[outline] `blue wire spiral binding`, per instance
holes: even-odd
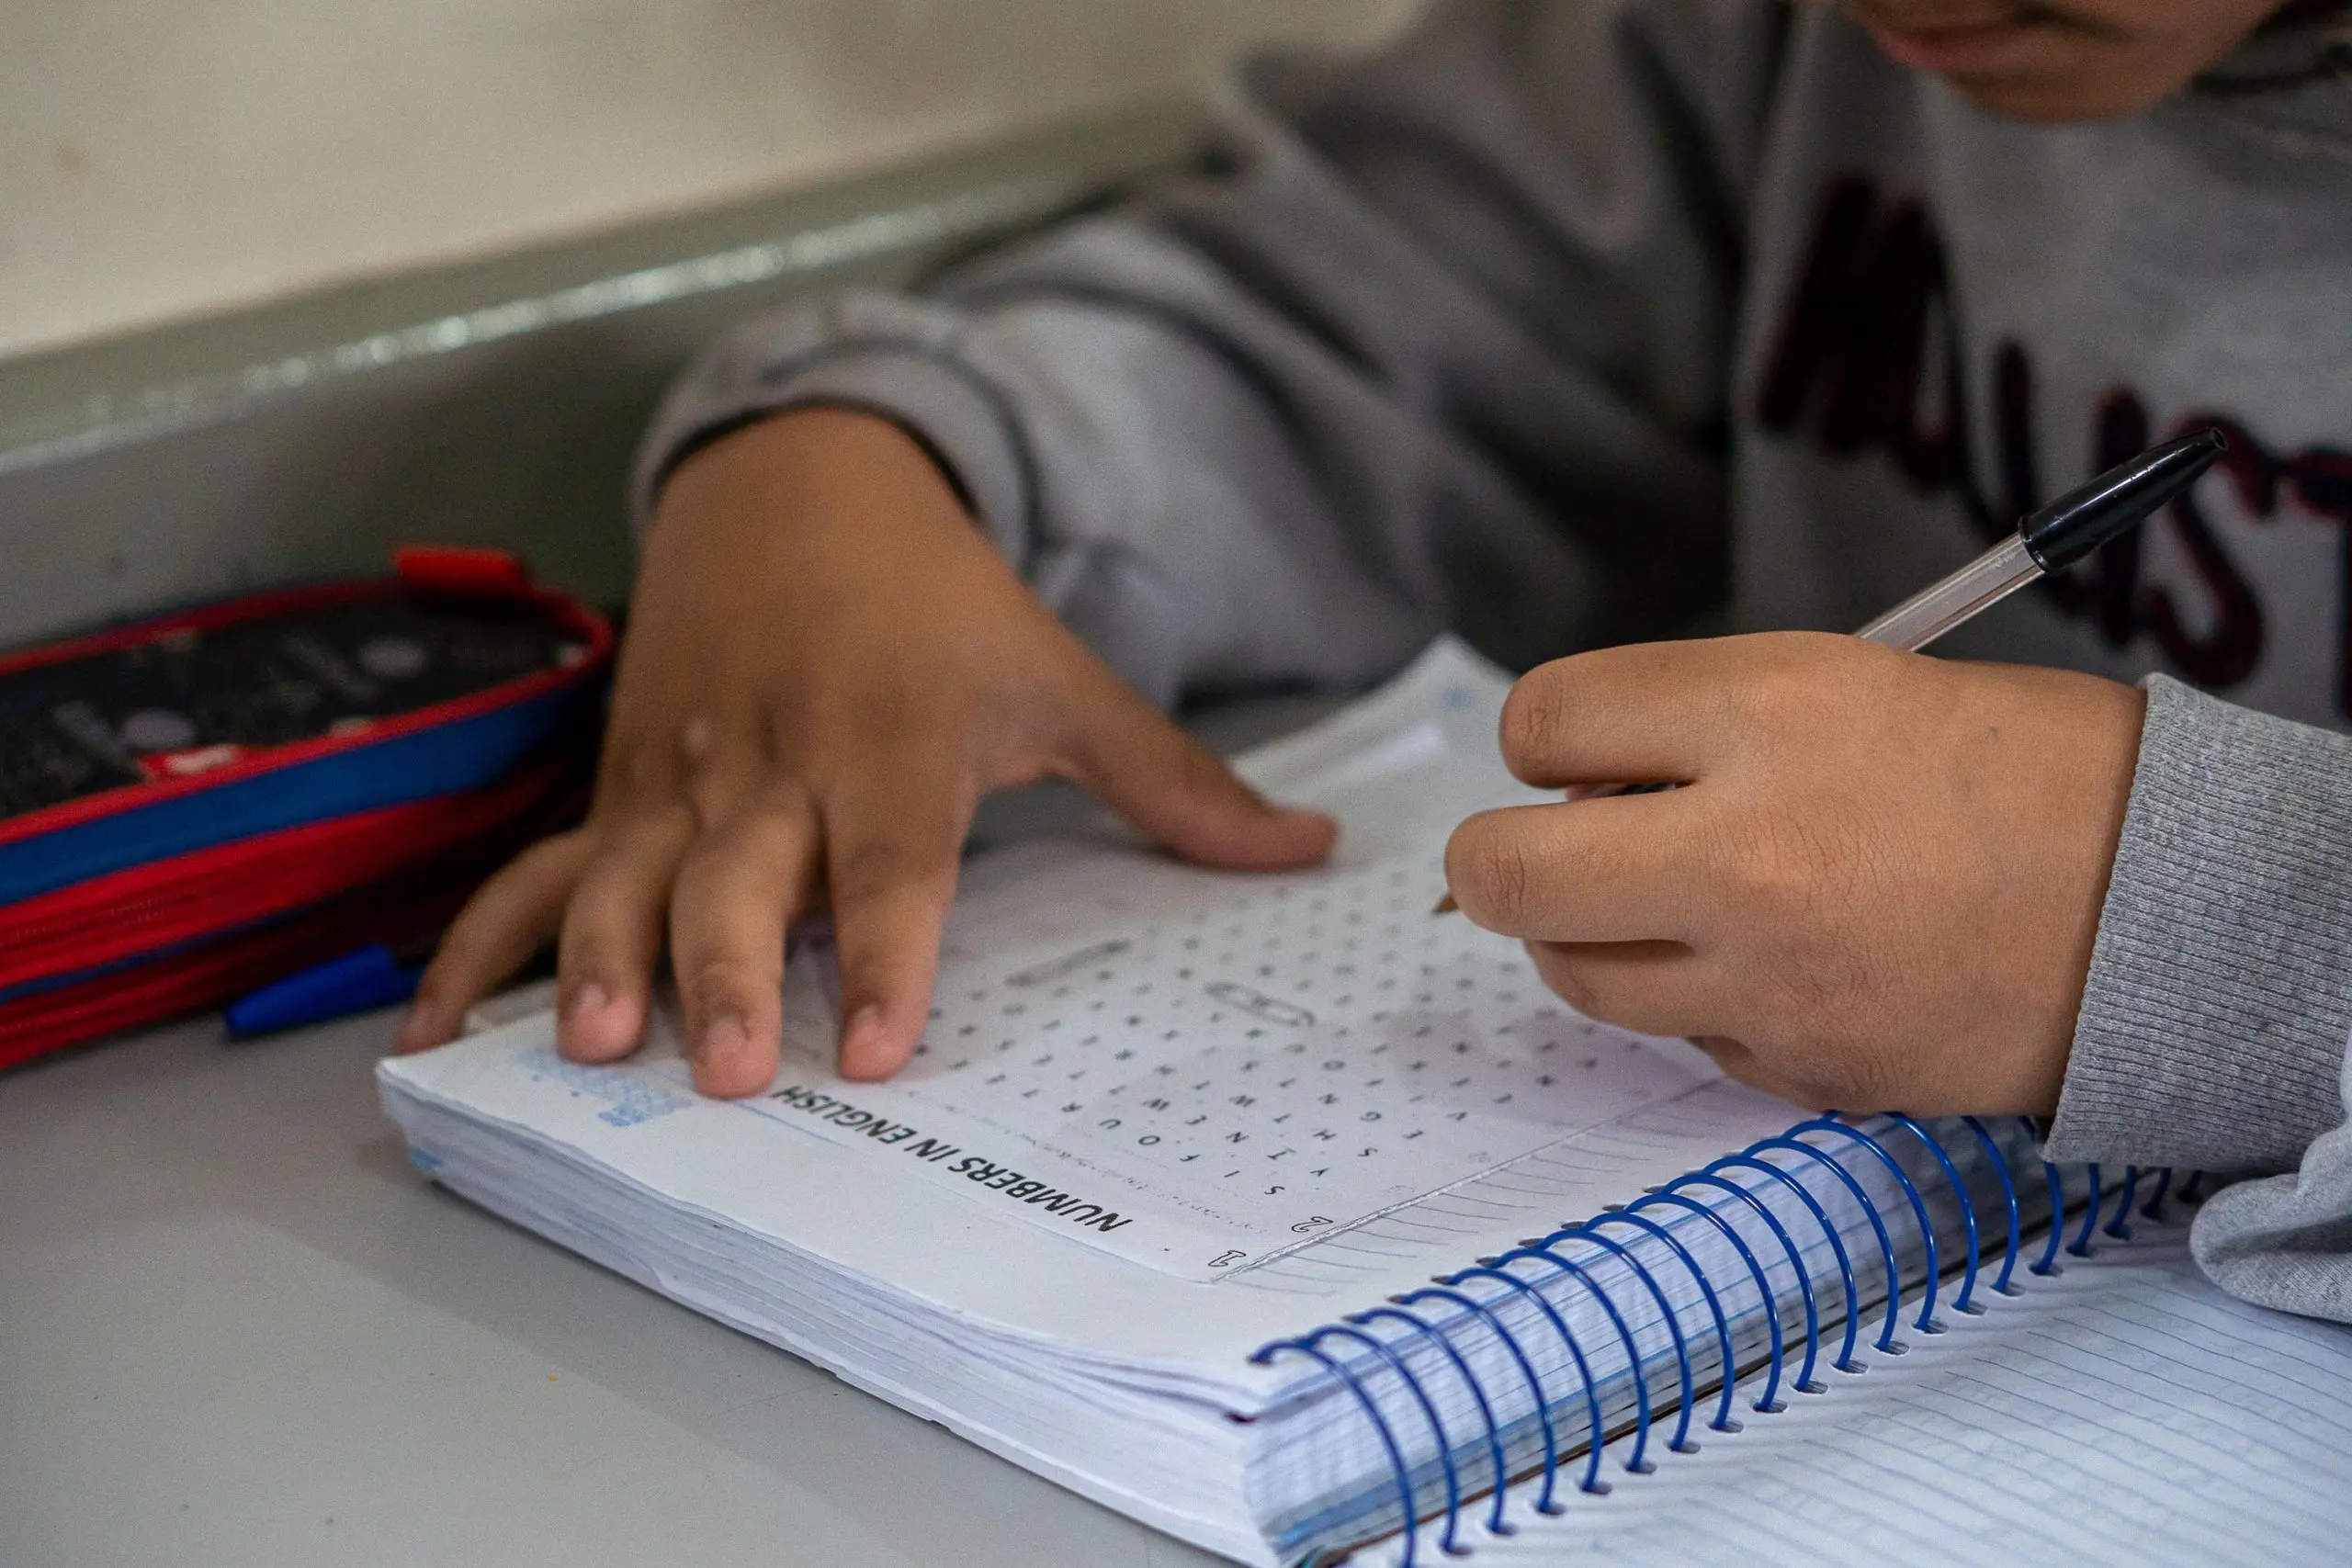
[[[1860,1316],[1858,1283],[1843,1241],[1820,1203],[1792,1175],[1747,1153],[1723,1157],[1703,1168],[1706,1175],[1735,1167],[1753,1168],[1789,1188],[1815,1219],[1831,1247],[1842,1281],[1847,1306],[1843,1341],[1834,1369],[1855,1374],[1864,1370],[1852,1359]],[[1799,1385],[1803,1392],[1822,1392],[1820,1385],[1804,1390],[1804,1373],[1801,1371]]]
[[[1853,1175],[1816,1146],[1785,1135],[1753,1145],[1754,1152],[1783,1149],[1804,1155],[1822,1166],[1845,1185],[1867,1216],[1880,1247],[1886,1285],[1886,1312],[1880,1337],[1873,1346],[1878,1351],[1892,1356],[1904,1354],[1908,1347],[1895,1337],[1901,1309],[1900,1274],[1889,1235],[1873,1201]],[[1858,1363],[1839,1370],[1860,1372],[1867,1369]]]
[[[1813,1378],[1818,1352],[1819,1330],[1818,1305],[1811,1276],[1792,1238],[1773,1213],[1753,1192],[1713,1173],[1711,1168],[1677,1178],[1662,1190],[1670,1192],[1689,1185],[1712,1185],[1724,1190],[1756,1212],[1781,1244],[1796,1276],[1804,1314],[1805,1345],[1804,1359],[1792,1385],[1799,1393],[1819,1393],[1825,1387]]]
[[[1651,1422],[1651,1405],[1638,1344],[1613,1302],[1581,1266],[1538,1247],[1519,1247],[1494,1260],[1498,1270],[1507,1270],[1510,1264],[1521,1259],[1548,1263],[1583,1284],[1606,1313],[1623,1347],[1636,1400],[1637,1418],[1634,1445],[1624,1468],[1631,1473],[1649,1474],[1656,1467],[1645,1458]]]
[[[2063,1272],[2063,1266],[2056,1261],[2064,1240],[2064,1190],[2062,1172],[2054,1163],[2043,1160],[2043,1168],[2051,1209],[2050,1229],[2041,1255],[2030,1270],[2037,1276],[2047,1277]]]
[[[2018,1197],[2008,1168],[2008,1162],[1984,1124],[1972,1115],[1961,1119],[1974,1135],[2001,1183],[2007,1211],[2007,1238],[2002,1265],[1991,1290],[1998,1296],[2015,1296],[2022,1292],[2011,1283],[2011,1275],[2020,1249],[2021,1222]]]
[[[1344,1337],[1363,1345],[1385,1362],[1408,1388],[1430,1427],[1445,1486],[1446,1510],[1439,1541],[1440,1551],[1447,1555],[1464,1555],[1455,1539],[1460,1500],[1459,1477],[1453,1461],[1451,1438],[1425,1389],[1394,1349],[1379,1337],[1343,1323],[1319,1328],[1313,1337],[1318,1340],[1328,1337]]]
[[[1491,1535],[1514,1533],[1503,1517],[1508,1474],[1505,1455],[1498,1424],[1480,1381],[1446,1335],[1422,1319],[1394,1305],[1385,1305],[1351,1314],[1342,1321],[1355,1325],[1385,1319],[1403,1322],[1436,1344],[1452,1363],[1471,1393],[1484,1422],[1492,1466],[1493,1509],[1487,1529]]]
[[[2066,1249],[2070,1256],[2086,1258],[2096,1256],[2096,1251],[2091,1240],[2100,1214],[2103,1196],[2100,1168],[2097,1163],[2088,1163],[2086,1167],[2088,1180],[2088,1201],[2080,1232]]]
[[[1719,1344],[1720,1402],[1717,1415],[1707,1429],[1730,1434],[1743,1430],[1741,1424],[1731,1416],[1736,1392],[1736,1373],[1734,1344],[1727,1318],[1710,1280],[1688,1249],[1664,1227],[1643,1216],[1621,1210],[1612,1211],[1571,1230],[1594,1231],[1603,1224],[1614,1223],[1634,1225],[1661,1241],[1676,1254],[1694,1277],[1716,1327]]]
[[[2193,1204],[2201,1201],[2206,1173],[2201,1170],[2192,1170],[2180,1186],[2178,1196],[2182,1202]]]
[[[1377,1404],[1352,1372],[1336,1359],[1316,1347],[1320,1335],[1270,1344],[1254,1352],[1250,1359],[1255,1364],[1269,1364],[1281,1351],[1289,1350],[1310,1357],[1346,1383],[1372,1423],[1391,1463],[1403,1518],[1404,1548],[1399,1568],[1414,1568],[1417,1559],[1417,1513],[1408,1472],[1394,1434]]]
[[[2129,1241],[2133,1234],[2129,1222],[2131,1210],[2141,1177],[2141,1168],[2127,1164],[2125,1181],[2113,1217],[2101,1233],[2111,1238]]]
[[[1544,1458],[1539,1495],[1533,1506],[1540,1515],[1558,1515],[1566,1509],[1553,1498],[1558,1461],[1555,1431],[1550,1416],[1549,1402],[1541,1379],[1518,1341],[1487,1305],[1460,1292],[1436,1287],[1427,1287],[1390,1298],[1393,1303],[1406,1307],[1430,1298],[1445,1300],[1467,1309],[1487,1324],[1512,1356],[1528,1385],[1532,1403],[1543,1434]]]
[[[1890,1113],[1890,1121],[1908,1131],[1926,1147],[1943,1173],[1956,1199],[1963,1223],[1965,1255],[1962,1287],[1952,1303],[1953,1310],[1967,1316],[1980,1314],[1984,1309],[1972,1302],[1978,1274],[1981,1247],[1972,1198],[1951,1159],[1938,1141],[1908,1115]]]
[[[1679,1206],[1706,1219],[1724,1235],[1747,1264],[1765,1314],[1770,1342],[1768,1379],[1764,1392],[1753,1407],[1758,1413],[1776,1414],[1786,1408],[1775,1398],[1783,1369],[1783,1336],[1776,1298],[1762,1267],[1736,1229],[1713,1210],[1680,1193],[1663,1190],[1649,1194],[1629,1206],[1629,1212],[1658,1204]]]
[[[1490,1278],[1528,1297],[1558,1332],[1573,1360],[1585,1391],[1589,1420],[1589,1450],[1586,1475],[1578,1489],[1591,1495],[1607,1495],[1610,1485],[1599,1480],[1599,1472],[1606,1436],[1596,1385],[1584,1355],[1572,1332],[1550,1303],[1528,1282],[1493,1267],[1478,1265],[1436,1281],[1442,1285],[1455,1285],[1473,1278]]]
[[[1678,1367],[1679,1390],[1679,1420],[1675,1433],[1668,1445],[1669,1451],[1679,1453],[1696,1452],[1699,1446],[1687,1440],[1689,1427],[1695,1397],[1692,1370],[1685,1338],[1675,1309],[1645,1265],[1631,1250],[1613,1239],[1595,1235],[1582,1225],[1573,1225],[1528,1245],[1543,1250],[1573,1239],[1601,1247],[1623,1260],[1648,1290],[1671,1337]]]
[[[1833,1112],[1791,1129],[1791,1136],[1809,1130],[1838,1134],[1871,1152],[1897,1181],[1910,1202],[1926,1254],[1925,1291],[1914,1329],[1923,1334],[1940,1334],[1945,1328],[1933,1315],[1940,1280],[1938,1242],[1925,1201],[1899,1163],[1876,1139],[1837,1119],[1838,1113]]]
[[[1673,1345],[1679,1387],[1679,1417],[1668,1450],[1687,1454],[1696,1379],[1689,1339],[1663,1284],[1633,1249],[1599,1232],[1610,1224],[1630,1225],[1666,1246],[1692,1276],[1715,1326],[1721,1397],[1711,1430],[1733,1431],[1738,1368],[1730,1318],[1706,1269],[1669,1228],[1638,1211],[1664,1206],[1687,1211],[1718,1230],[1740,1257],[1757,1291],[1770,1340],[1769,1371],[1755,1410],[1776,1413],[1786,1346],[1778,1300],[1764,1265],[1724,1212],[1690,1198],[1683,1188],[1716,1187],[1758,1213],[1780,1242],[1792,1266],[1805,1312],[1806,1351],[1793,1381],[1798,1392],[1822,1392],[1813,1376],[1820,1346],[1819,1303],[1801,1247],[1760,1192],[1729,1179],[1724,1172],[1746,1168],[1794,1193],[1826,1236],[1838,1263],[1847,1310],[1844,1339],[1833,1365],[1844,1371],[1866,1370],[1855,1358],[1861,1301],[1850,1254],[1825,1206],[1791,1168],[1762,1157],[1769,1152],[1792,1153],[1825,1168],[1853,1196],[1875,1234],[1887,1282],[1887,1309],[1876,1349],[1900,1354],[1901,1277],[1892,1237],[1877,1203],[1847,1166],[1804,1134],[1834,1134],[1879,1161],[1904,1190],[1926,1253],[1926,1287],[1915,1327],[1927,1334],[1944,1331],[1934,1316],[1940,1277],[1937,1234],[1923,1195],[1883,1143],[1831,1112],[1686,1174],[1625,1206],[1573,1224],[1306,1336],[1263,1346],[1250,1359],[1265,1365],[1285,1351],[1306,1356],[1345,1385],[1371,1422],[1391,1468],[1403,1523],[1402,1568],[1417,1564],[1419,1518],[1411,1471],[1396,1430],[1357,1370],[1320,1348],[1331,1337],[1350,1338],[1388,1366],[1416,1402],[1434,1441],[1445,1487],[1445,1510],[1436,1545],[1447,1555],[1468,1555],[1457,1538],[1464,1498],[1451,1436],[1430,1393],[1398,1352],[1409,1338],[1385,1339],[1361,1325],[1394,1321],[1431,1340],[1469,1390],[1484,1427],[1493,1502],[1484,1527],[1493,1536],[1515,1533],[1506,1516],[1510,1461],[1501,1422],[1476,1371],[1453,1340],[1452,1326],[1402,1309],[1424,1301],[1442,1299],[1492,1329],[1523,1378],[1543,1438],[1542,1482],[1533,1506],[1539,1514],[1558,1514],[1559,1438],[1543,1374],[1495,1308],[1504,1296],[1481,1300],[1456,1287],[1485,1279],[1528,1299],[1558,1335],[1582,1387],[1589,1424],[1582,1492],[1606,1495],[1600,1472],[1608,1436],[1593,1369],[1566,1320],[1533,1282],[1509,1271],[1515,1261],[1542,1261],[1577,1281],[1602,1308],[1625,1351],[1637,1412],[1628,1472],[1645,1474],[1657,1467],[1645,1459],[1653,1414],[1640,1344],[1613,1298],[1579,1262],[1555,1250],[1575,1241],[1601,1250],[1624,1263],[1654,1302]],[[2050,1235],[2030,1273],[2056,1275],[2059,1252],[2088,1258],[2106,1206],[2099,1167],[2087,1165],[2088,1201],[2080,1225],[2068,1242],[2064,1173],[2043,1161],[2051,1210]],[[1973,1314],[1983,1249],[1973,1198],[1940,1138],[1912,1117],[1891,1113],[1887,1122],[1917,1137],[1941,1169],[1959,1203],[1967,1250],[1953,1310]],[[2020,1294],[2011,1277],[2022,1253],[2020,1197],[2000,1145],[1979,1118],[1961,1117],[2001,1181],[2007,1224],[2002,1264],[1988,1289],[1996,1297]],[[2150,1168],[2154,1183],[2139,1216],[2163,1224],[2167,1196],[2192,1204],[2204,1183],[2201,1171],[2177,1184],[2171,1168]],[[2127,1242],[2143,1168],[2128,1166],[2105,1235]]]

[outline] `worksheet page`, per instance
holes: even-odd
[[[993,851],[968,861],[946,934],[934,1016],[910,1068],[888,1084],[848,1084],[833,1073],[835,967],[822,934],[806,938],[788,966],[788,1053],[768,1090],[740,1101],[696,1097],[666,1016],[636,1056],[602,1067],[562,1061],[546,1011],[379,1070],[420,1168],[496,1207],[514,1162],[548,1156],[654,1195],[696,1234],[736,1234],[868,1277],[963,1317],[1218,1379],[1269,1388],[1298,1374],[1241,1359],[1268,1337],[1371,1302],[1642,1191],[1791,1123],[1799,1111],[1728,1080],[1686,1043],[1634,1037],[1578,1017],[1542,987],[1518,944],[1435,912],[1446,836],[1472,810],[1546,798],[1511,780],[1498,760],[1495,728],[1508,681],[1455,645],[1440,644],[1384,691],[1244,760],[1243,772],[1270,794],[1329,808],[1343,825],[1335,863],[1299,874],[1250,875],[1184,867],[1108,826]]]
[[[1506,681],[1453,646],[1443,644],[1394,686],[1320,737],[1263,760],[1257,772],[1284,796],[1334,809],[1345,829],[1337,864],[1304,874],[1246,875],[1186,868],[1107,830],[998,852],[977,862],[947,931],[934,1012],[910,1068],[888,1084],[847,1084],[831,1072],[839,999],[832,951],[821,935],[802,943],[787,970],[786,1066],[772,1089],[742,1110],[928,1179],[1007,1214],[1186,1279],[1214,1280],[1713,1083],[1719,1071],[1686,1043],[1641,1037],[1581,1018],[1544,989],[1519,944],[1434,910],[1446,835],[1474,809],[1544,798],[1510,779],[1493,738]],[[683,1089],[686,1073],[672,1044],[646,1064]]]
[[[891,1152],[960,1190],[995,1195],[1014,1213],[1174,1272],[1204,1279],[1448,1186],[1712,1080],[1716,1069],[1686,1043],[1645,1039],[1579,1018],[1544,990],[1519,948],[1431,909],[1427,862],[1370,865],[1323,879],[1253,883],[1224,905],[1170,919],[1104,920],[1094,941],[955,956],[943,975],[936,1015],[910,1070],[888,1085],[842,1084],[828,1068],[835,1024],[828,954],[813,953],[795,967],[787,1013],[794,1053],[775,1089],[750,1108],[834,1141]],[[1047,878],[1040,895],[1072,891]]]

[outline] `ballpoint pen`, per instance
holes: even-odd
[[[2022,519],[2016,532],[1973,561],[1867,624],[1856,636],[1906,651],[1920,649],[2038,578],[2063,570],[2147,517],[2188,490],[2227,448],[2221,430],[2211,427],[2151,449],[2103,473]]]

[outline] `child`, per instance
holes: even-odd
[[[1461,827],[1446,874],[1468,917],[1524,940],[1550,985],[1595,1017],[1697,1040],[1732,1074],[1808,1104],[2050,1115],[2052,1156],[2276,1172],[2209,1203],[2196,1235],[2207,1268],[2248,1298],[2352,1320],[2352,1139],[2340,1085],[2352,1012],[2352,749],[2338,735],[2352,692],[2352,36],[2338,6],[2238,0],[1850,0],[1836,9],[1751,0],[1456,0],[1374,59],[1254,70],[1187,181],[960,267],[919,295],[853,294],[749,322],[694,367],[661,411],[637,479],[644,560],[594,814],[485,886],[435,959],[402,1041],[423,1049],[538,945],[560,942],[562,1049],[588,1062],[633,1050],[666,939],[701,1088],[742,1095],[770,1081],[786,923],[829,905],[841,948],[845,1075],[896,1071],[922,1030],[965,827],[981,793],[1054,773],[1091,788],[1170,852],[1216,866],[1296,867],[1329,853],[1332,824],[1261,801],[1159,715],[1173,700],[1278,682],[1361,687],[1448,626],[1520,668],[1501,740],[1515,771],[1545,787],[1668,777],[1684,790],[1492,812]],[[2079,572],[1976,622],[1944,651],[2030,661],[2005,666],[1899,655],[1840,635],[1967,558],[2042,499],[2177,429],[2214,421],[2231,433],[2225,474]]]

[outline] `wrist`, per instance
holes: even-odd
[[[643,548],[649,570],[664,557],[721,549],[736,558],[820,544],[828,535],[871,543],[899,531],[947,528],[970,535],[974,521],[948,470],[921,440],[892,420],[864,410],[822,405],[797,408],[755,421],[696,449],[677,466],[662,487]]]

